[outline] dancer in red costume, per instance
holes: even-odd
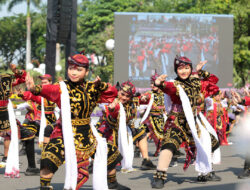
[[[23,83],[25,82],[26,73],[25,70],[18,70],[14,64],[10,64],[11,71],[15,74],[7,74],[9,73],[0,74],[0,87],[1,85],[0,92],[1,93],[0,100],[0,136],[4,137],[4,156],[2,159],[1,165],[4,167],[5,166],[9,150],[10,142],[10,133],[11,131],[9,113],[8,107],[9,101],[9,97],[12,95],[13,91],[13,87]]]
[[[27,113],[24,121],[21,128],[21,140],[24,142],[25,148],[26,153],[28,161],[28,167],[25,173],[25,175],[29,176],[36,175],[40,175],[40,169],[36,168],[35,159],[35,152],[34,141],[35,137],[39,135],[40,131],[42,108],[41,108],[43,100],[43,102],[45,118],[46,118],[46,125],[45,124],[44,122],[44,127],[47,125],[46,130],[53,131],[54,124],[56,123],[56,118],[54,113],[56,106],[56,104],[41,97],[42,96],[37,96],[33,95],[30,91],[21,92],[21,90],[18,95],[20,97],[24,100],[27,101],[27,107],[28,113]],[[49,74],[45,74],[45,75],[39,77],[41,80],[41,84],[44,85],[52,84],[52,78]],[[44,137],[48,139],[46,143],[49,141],[49,137]],[[40,146],[42,147],[43,145],[41,142]],[[44,129],[43,126],[42,129]]]
[[[35,95],[39,95],[47,99],[47,100],[55,102],[61,110],[61,113],[65,115],[61,117],[62,125],[58,124],[52,132],[50,141],[42,152],[40,185],[41,184],[40,189],[54,189],[49,185],[54,174],[61,165],[66,161],[66,165],[67,169],[66,172],[65,189],[78,189],[88,180],[89,176],[88,168],[89,162],[89,158],[95,154],[97,145],[97,141],[90,127],[90,116],[101,97],[104,98],[106,90],[108,89],[108,84],[101,81],[100,77],[96,77],[95,81],[91,82],[85,80],[85,78],[88,74],[89,70],[89,60],[84,54],[77,54],[68,58],[68,62],[69,66],[67,71],[69,79],[63,82],[60,82],[60,84],[50,85],[35,86],[33,80],[29,75],[26,79],[26,84],[28,89]],[[74,157],[74,152],[76,153],[76,157]],[[70,127],[70,126],[72,124],[72,131]]]
[[[115,168],[117,163],[122,160],[122,171],[133,171],[133,142],[134,144],[138,143],[140,150],[142,154],[143,160],[141,168],[145,170],[155,169],[156,167],[148,157],[148,148],[146,135],[146,131],[142,128],[136,128],[134,122],[137,118],[137,109],[140,104],[148,104],[150,97],[144,94],[136,96],[136,92],[135,87],[130,81],[126,81],[117,87],[119,89],[117,95],[111,104],[106,107],[103,116],[97,124],[98,131],[107,139],[109,151],[108,152],[108,176],[109,188],[112,189],[127,190],[129,188],[119,184],[116,181],[116,170]]]
[[[215,84],[218,79],[217,77],[205,71],[201,70],[203,66],[206,62],[202,62],[196,66],[198,74],[201,79],[191,77],[192,69],[192,63],[187,57],[176,57],[174,63],[175,67],[175,71],[177,74],[177,78],[172,82],[165,82],[166,75],[162,75],[156,79],[155,83],[162,91],[170,96],[172,103],[172,109],[168,117],[166,124],[166,133],[165,133],[159,158],[157,169],[152,184],[152,188],[157,188],[159,189],[164,187],[164,182],[166,179],[166,173],[173,155],[179,148],[182,142],[185,142],[186,160],[184,165],[184,169],[187,169],[192,160],[199,158],[196,162],[198,172],[204,173],[206,180],[212,179],[213,180],[220,180],[220,177],[215,177],[215,173],[211,174],[212,168],[209,157],[211,156],[211,152],[216,150],[219,146],[217,141],[212,140],[208,132],[204,131],[204,127],[197,128],[196,122],[200,115],[194,119],[199,107],[200,94],[206,91],[211,91],[210,86]],[[201,132],[206,135],[206,140],[212,143],[207,146],[203,145],[199,140]],[[206,165],[206,167],[202,169],[201,165]]]
[[[207,111],[206,116],[209,122],[214,128],[217,133],[221,145],[228,145],[226,134],[227,120],[223,106],[221,102],[221,94],[219,90],[217,93],[212,96],[212,98],[207,98],[206,101],[206,105]]]
[[[157,157],[160,151],[162,139],[163,139],[163,131],[164,131],[163,127],[165,123],[164,118],[165,116],[166,118],[166,113],[164,101],[164,94],[158,87],[154,86],[154,82],[159,75],[156,72],[155,75],[151,76],[151,86],[152,90],[151,91],[144,94],[148,96],[148,100],[149,99],[153,98],[152,101],[151,107],[146,110],[150,109],[147,116],[143,116],[143,121],[141,121],[141,125],[140,128],[150,133],[150,136],[154,141],[156,148],[156,150],[154,156],[156,156]]]

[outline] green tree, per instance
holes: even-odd
[[[78,34],[77,37],[77,44],[78,50],[85,49],[87,53],[94,53],[98,56],[103,56],[107,58],[107,66],[93,66],[93,70],[94,72],[92,77],[98,75],[105,81],[111,81],[113,74],[113,53],[106,50],[105,46],[105,42],[109,39],[114,39],[114,30],[113,26],[114,20],[114,12],[153,12],[153,1],[149,0],[88,0],[84,1],[79,5],[78,18],[78,25],[77,30]]]
[[[7,64],[14,61],[18,63],[22,68],[25,68],[25,58],[26,50],[25,52],[26,26],[26,17],[22,14],[18,14],[20,15],[8,17],[4,17],[0,19],[0,55],[2,59],[2,65],[6,70]],[[34,12],[31,16],[33,20],[32,29],[34,31],[32,34],[32,38],[37,40],[32,40],[32,59],[42,63],[44,60],[46,42],[44,36],[46,29],[46,21],[41,19],[45,17],[42,15]]]
[[[31,39],[33,39],[31,42],[31,47],[32,47],[31,51],[32,59],[36,59],[41,63],[45,61],[46,45],[46,28],[47,18],[46,16],[47,12],[47,8],[48,7],[44,6],[40,8],[41,12],[42,13],[35,13],[31,14],[32,21],[31,30],[32,31],[31,35]]]
[[[167,0],[155,0],[155,6],[156,10],[160,12],[165,12],[190,13],[215,14],[230,14],[234,15],[234,68],[233,72],[234,78],[234,83],[236,87],[243,87],[246,83],[250,83],[249,70],[250,72],[250,38],[250,2],[247,0],[173,0],[175,1]]]
[[[25,59],[25,18],[22,14],[17,16],[5,17],[1,19],[0,20],[0,26],[1,24],[0,31],[0,56],[2,57],[3,61],[2,66],[6,69],[8,68],[7,63],[9,63],[16,59],[19,62],[23,62]]]
[[[105,52],[104,44],[106,40],[114,37],[106,35],[108,38],[101,40],[104,35],[102,35],[106,32],[106,27],[114,24],[114,12],[148,12],[183,13],[215,14],[234,14],[234,82],[237,87],[240,87],[250,82],[249,72],[250,68],[250,49],[250,4],[249,0],[86,0],[80,3],[78,25],[78,47],[85,48],[87,53],[95,52],[98,54]],[[107,68],[103,68],[101,73],[101,67],[96,66],[96,73],[103,75],[102,73],[105,73]]]
[[[250,5],[249,1],[241,0],[240,1],[236,1],[233,5],[230,13],[234,15],[234,82],[236,87],[241,87],[245,85],[246,83],[250,83],[250,76],[249,78],[250,70]]]
[[[7,0],[0,0],[0,9],[1,11],[1,6],[5,4]]]
[[[153,12],[153,1],[145,0],[85,0],[79,5],[78,18],[78,29],[77,27],[78,33],[78,47],[80,46],[85,47],[88,52],[88,47],[91,43],[92,37],[99,33],[103,32],[107,26],[114,23],[114,12]]]
[[[96,66],[92,65],[91,67],[92,71],[92,75],[91,79],[93,79],[97,76],[101,76],[102,80],[108,82],[112,82],[113,78],[113,69],[114,55],[113,51],[110,51],[105,48],[105,43],[107,39],[113,38],[114,34],[114,30],[113,25],[110,25],[106,27],[104,31],[93,36],[93,42],[90,46],[89,49],[97,55],[102,55],[103,59],[101,60],[99,60],[99,64]],[[106,65],[102,62],[104,62],[105,59],[106,61]]]
[[[26,41],[26,66],[27,68],[27,64],[31,62],[31,23],[30,10],[30,6],[31,2],[34,6],[38,7],[40,4],[41,0],[10,0],[8,7],[9,12],[13,7],[14,7],[19,4],[23,2],[26,2],[27,6],[26,17],[27,30]]]

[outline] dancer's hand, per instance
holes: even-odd
[[[232,90],[231,93],[232,93],[232,97],[233,101],[237,103],[241,103],[242,102],[242,98],[241,97],[237,92]]]
[[[11,71],[15,74],[18,72],[18,68],[17,70],[16,65],[11,63],[10,66]]]
[[[239,103],[238,102],[233,96],[231,99],[232,103],[232,105],[236,105],[235,106]]]
[[[145,95],[142,95],[141,100],[142,102],[146,102],[148,99],[149,98]]]
[[[42,143],[46,143],[46,144],[50,142],[50,137],[44,137],[44,142]]]
[[[94,81],[96,87],[97,86],[101,83],[101,78],[98,76],[97,76]]]
[[[198,64],[197,63],[196,70],[198,72],[199,72],[207,62],[207,60],[203,61],[199,61],[201,62]]]
[[[155,85],[158,86],[159,86],[166,80],[167,76],[168,75],[162,74],[164,75],[160,75],[155,81]]]
[[[244,95],[246,96],[250,96],[250,95],[249,91],[247,87],[246,86],[243,90]]]
[[[116,105],[119,104],[119,100],[117,98],[110,104],[109,104],[108,108],[111,110],[115,109]]]
[[[26,78],[25,80],[26,84],[28,90],[31,90],[35,88],[34,80],[33,79],[30,75],[31,74],[27,73]]]

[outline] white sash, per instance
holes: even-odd
[[[60,88],[62,92],[61,95],[61,105],[62,125],[63,136],[65,151],[65,168],[66,172],[65,177],[65,181],[64,188],[67,189],[71,189],[75,190],[77,183],[77,177],[78,173],[77,164],[76,152],[74,142],[74,136],[72,128],[71,115],[70,99],[66,84],[62,81],[60,83]]]
[[[11,101],[9,98],[8,109],[9,119],[11,130],[11,140],[9,148],[8,155],[6,163],[5,173],[5,177],[20,177],[19,172],[19,159],[18,140],[18,130],[17,126],[16,119],[14,112],[13,106]]]
[[[207,120],[205,116],[200,112],[199,114],[202,121],[206,127],[207,131],[211,134],[216,138],[217,141],[218,139],[218,137],[216,131],[214,129]],[[220,164],[221,160],[221,153],[220,148],[217,148],[214,152],[212,156],[212,163],[215,164]]]
[[[119,121],[118,140],[118,148],[123,157],[123,160],[121,161],[122,169],[126,170],[127,171],[132,171],[133,169],[133,159],[134,155],[133,146],[133,140],[132,133],[130,129],[126,124],[126,114],[123,106],[122,103],[118,103],[120,104],[120,116]]]
[[[210,136],[203,126],[200,126],[199,121],[198,123],[201,133],[201,139],[199,139],[195,123],[194,117],[190,103],[189,99],[182,87],[178,84],[179,93],[182,104],[183,109],[188,123],[192,133],[192,135],[194,139],[197,151],[195,168],[197,172],[201,173],[206,174],[212,171],[211,156],[211,140]]]
[[[44,99],[42,96],[41,101],[41,119],[40,124],[39,139],[39,145],[42,146],[42,144],[44,141],[44,132],[46,125],[46,120],[44,108]]]
[[[155,94],[151,93],[151,97],[149,103],[145,112],[140,122],[141,125],[147,118],[149,114],[153,104],[154,100],[154,95]]]
[[[108,151],[106,139],[101,137],[98,133],[96,128],[95,127],[94,128],[95,124],[92,120],[91,123],[91,127],[93,134],[96,138],[97,142],[97,146],[95,155],[94,159],[93,168],[93,189],[96,190],[108,190],[107,179],[107,161]]]

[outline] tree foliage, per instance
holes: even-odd
[[[238,87],[250,82],[249,72],[250,68],[250,4],[249,0],[83,0],[78,2],[77,35],[77,49],[80,51],[85,48],[87,54],[94,54],[106,57],[107,61],[107,65],[92,66],[93,73],[92,78],[98,75],[105,81],[111,81],[112,77],[114,57],[113,52],[105,50],[105,43],[107,39],[114,38],[114,12],[150,12],[173,13],[189,13],[212,14],[234,14],[234,84]],[[14,17],[8,17],[0,19],[0,61],[10,62],[16,59],[21,63],[24,63],[25,55],[25,38],[26,36],[25,17],[21,14]],[[36,59],[40,62],[44,61],[45,50],[46,16],[45,8],[41,13],[35,13],[31,15],[32,19],[32,59]],[[17,2],[22,0],[0,0],[0,5],[4,2]]]
[[[113,25],[114,21],[114,12],[137,12],[148,11],[150,10],[148,4],[146,0],[142,1],[143,0],[85,0],[79,5],[78,18],[78,29],[77,27],[78,33],[78,47],[84,47],[88,53],[93,51],[98,52],[99,50],[94,45],[97,38],[102,35],[108,25]],[[113,37],[112,35],[107,37]]]
[[[250,72],[250,5],[249,1],[241,0],[242,1],[237,1],[232,8],[230,12],[230,13],[234,15],[234,71],[235,69],[234,76],[234,82],[236,87],[240,87],[246,84],[246,83],[250,83],[250,76],[249,78]]]
[[[16,59],[19,61],[17,62],[23,63],[25,59],[25,41],[26,35],[25,37],[26,29],[26,19],[27,18],[22,15],[17,15],[19,16],[5,17],[0,20],[0,26],[1,24],[0,31],[0,55],[2,58],[4,63],[9,63]],[[6,70],[7,68],[7,64],[3,64]]]
[[[0,21],[0,55],[2,58],[2,64],[6,70],[7,68],[7,63],[16,62],[20,65],[21,68],[24,68],[25,63],[26,31],[26,17],[22,14],[15,16],[7,17],[3,17]],[[41,63],[44,62],[45,50],[46,43],[44,35],[46,32],[46,18],[44,14],[41,18],[41,14],[33,13],[31,16],[33,20],[32,27],[32,35],[31,39],[32,45],[32,60],[36,60]]]
[[[109,39],[114,39],[114,12],[153,12],[153,6],[152,1],[144,0],[85,0],[79,5],[78,18],[78,34],[77,38],[78,48],[80,51],[82,48],[86,50],[86,53],[94,53],[98,56],[99,55],[105,56],[107,59],[107,65],[103,66],[93,66],[93,77],[99,75],[102,79],[102,80],[111,82],[113,75],[113,69],[114,57],[113,53],[106,50],[105,46],[105,42]]]
[[[30,3],[36,7],[39,7],[41,2],[41,0],[8,0],[10,1],[6,0],[7,1],[9,2],[8,6],[8,10],[11,11],[13,7],[14,7],[21,3],[26,2],[28,6]]]
[[[234,82],[237,87],[242,86],[250,82],[249,72],[250,68],[250,14],[250,2],[247,0],[87,0],[89,1],[83,0],[79,7],[78,28],[78,47],[85,48],[89,52],[95,52],[99,54],[105,51],[104,44],[106,40],[114,37],[107,35],[106,39],[101,40],[98,38],[105,36],[104,33],[106,32],[105,28],[109,25],[113,25],[114,21],[114,12],[150,12],[173,13],[189,13],[212,14],[234,14]],[[106,72],[106,68],[103,68],[102,73]]]

